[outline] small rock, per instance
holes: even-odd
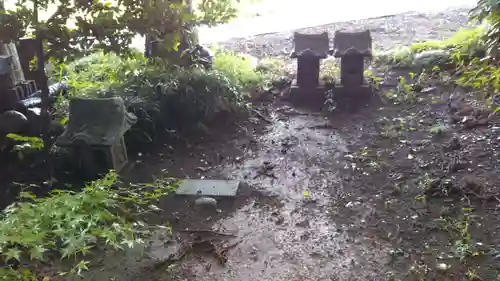
[[[207,167],[197,167],[196,170],[200,172],[206,172],[210,169]]]
[[[445,263],[441,263],[437,265],[437,268],[442,271],[444,271],[448,270],[451,266]]]
[[[28,122],[28,121],[27,117],[23,114],[17,111],[11,110],[4,112],[0,114],[0,132],[7,133],[19,133],[24,129]]]
[[[421,93],[427,93],[434,92],[436,89],[436,87],[428,87],[423,89],[422,88]]]
[[[300,222],[296,223],[296,226],[300,227],[304,227],[306,228],[310,226],[309,220],[307,219],[304,220]]]
[[[446,50],[427,50],[429,51],[424,51],[416,55],[414,59],[413,64],[417,66],[424,67],[430,65],[438,65],[441,63],[445,62],[450,56],[450,51]]]
[[[213,198],[209,197],[202,197],[195,200],[195,206],[206,207],[213,207],[215,210],[217,207],[217,200]]]
[[[458,137],[454,136],[444,148],[445,148],[445,151],[450,151],[457,150],[461,148],[461,145],[459,140]]]
[[[280,225],[284,223],[285,220],[283,216],[279,216],[276,222],[275,221],[276,225]]]

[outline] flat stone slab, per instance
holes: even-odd
[[[238,189],[240,185],[240,181],[234,180],[211,180],[189,179],[185,179],[176,190],[176,195],[201,196],[228,197],[235,197],[237,193]]]

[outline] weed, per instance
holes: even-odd
[[[231,52],[223,51],[217,51],[213,60],[213,65],[214,69],[225,75],[233,83],[239,86],[243,90],[256,89],[260,88],[264,85],[265,79],[264,75],[260,72],[256,70],[258,63],[256,58],[244,55],[238,55]]]
[[[365,167],[371,168],[376,171],[381,169],[384,165],[384,163],[381,158],[380,156],[380,152],[374,151],[367,147],[363,147],[356,152],[347,156],[349,158],[361,164]]]
[[[374,90],[379,90],[380,83],[384,80],[384,78],[375,76],[371,71],[365,69],[364,76],[367,77],[370,85]]]
[[[449,129],[449,127],[445,124],[437,124],[433,126],[428,131],[434,136],[443,136]]]
[[[391,101],[396,104],[406,103],[410,103],[411,104],[416,102],[417,98],[412,85],[407,82],[405,78],[401,76],[399,79],[398,86],[394,89],[387,91],[383,93],[385,97]]]
[[[483,279],[478,275],[474,269],[468,269],[466,275],[468,279],[468,280],[472,281],[476,281],[481,280]]]
[[[330,59],[322,61],[321,69],[320,70],[320,81],[326,84],[335,84],[340,78],[340,69],[336,61],[331,59]]]

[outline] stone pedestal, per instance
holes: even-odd
[[[310,105],[323,104],[325,100],[325,90],[324,86],[320,85],[311,88],[307,88],[301,87],[297,84],[296,80],[294,80],[290,89],[290,93],[289,97],[292,102],[299,104],[306,104]]]

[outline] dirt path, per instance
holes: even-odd
[[[329,210],[332,204],[343,192],[343,183],[339,175],[345,167],[343,157],[347,150],[344,142],[328,125],[328,121],[322,116],[294,110],[288,107],[282,107],[273,112],[273,123],[266,128],[266,132],[256,139],[255,150],[248,151],[240,163],[223,167],[221,172],[225,177],[243,180],[259,190],[264,190],[278,195],[280,206],[263,210],[254,204],[246,205],[226,219],[216,222],[214,228],[236,231],[242,242],[227,253],[227,264],[221,268],[214,259],[199,256],[191,258],[183,262],[180,269],[183,275],[187,274],[197,280],[360,280],[370,280],[374,277],[383,275],[387,249],[385,243],[350,233],[347,228],[332,221],[329,214]]]
[[[231,280],[377,280],[388,272],[387,261],[388,243],[375,238],[351,231],[350,224],[362,224],[371,210],[353,219],[347,224],[338,224],[332,219],[331,208],[346,192],[342,175],[349,166],[344,156],[349,152],[345,142],[330,125],[330,121],[324,113],[297,110],[286,105],[272,107],[268,122],[254,117],[240,128],[240,132],[229,136],[219,136],[189,147],[191,157],[185,158],[186,151],[180,150],[166,157],[162,155],[153,155],[137,166],[137,173],[154,173],[167,168],[174,176],[183,177],[239,179],[247,184],[237,199],[219,202],[220,213],[197,211],[188,202],[176,197],[166,199],[162,206],[165,211],[163,219],[171,223],[179,242],[190,240],[182,230],[189,229],[208,229],[236,235],[223,243],[231,245],[223,255],[227,261],[222,265],[215,249],[199,249],[197,245],[185,252],[172,236],[162,231],[149,241],[142,257],[132,253],[122,256],[113,255],[100,257],[86,276],[91,280],[106,280],[110,278],[123,281],[136,280],[147,276],[148,280]],[[170,262],[173,253],[185,253],[180,262]]]

